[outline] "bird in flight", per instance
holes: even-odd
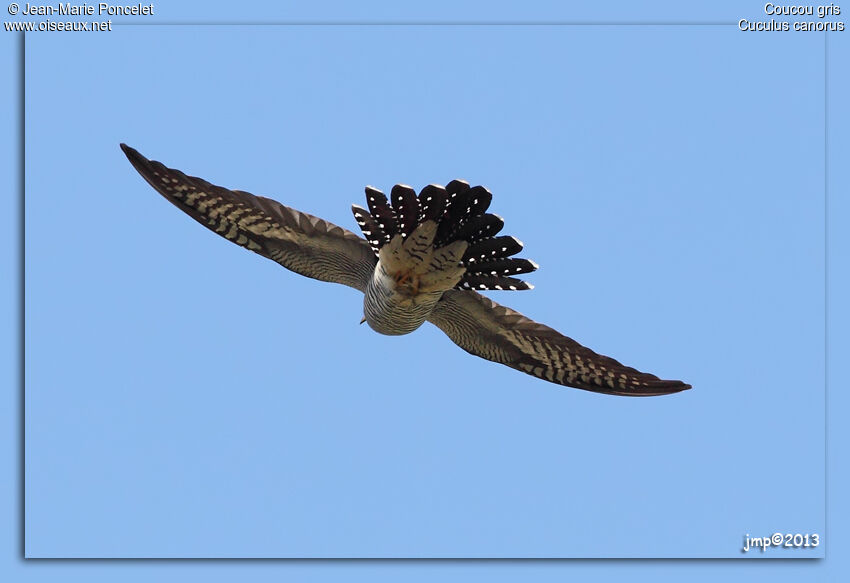
[[[600,393],[627,396],[654,396],[679,392],[692,387],[678,380],[663,380],[590,350],[562,334],[484,296],[475,290],[527,290],[533,287],[516,276],[536,270],[534,261],[513,257],[522,250],[522,243],[513,237],[500,235],[504,219],[487,211],[492,197],[486,188],[455,179],[444,187],[432,183],[417,193],[409,185],[394,185],[389,198],[373,187],[366,187],[367,208],[353,205],[351,210],[366,239],[320,218],[293,209],[271,199],[221,187],[150,160],[123,143],[121,149],[141,176],[160,194],[198,222],[227,239],[276,262],[290,270],[310,278],[347,285],[364,293],[364,320],[378,333],[393,335],[408,334],[429,320],[465,351],[553,383]]]

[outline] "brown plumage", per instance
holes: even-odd
[[[500,217],[486,212],[492,198],[488,190],[455,179],[446,186],[428,185],[418,195],[406,185],[396,185],[389,200],[375,188],[366,187],[368,210],[354,205],[353,212],[367,239],[326,221],[288,207],[270,199],[218,186],[147,159],[124,143],[120,146],[139,174],[165,198],[208,229],[295,272],[318,280],[341,283],[364,292],[364,314],[371,327],[384,334],[406,334],[429,320],[465,351],[556,384],[607,394],[634,396],[662,395],[689,389],[690,385],[674,380],[663,380],[596,353],[551,328],[530,319],[479,294],[474,289],[522,290],[533,287],[514,276],[534,271],[538,266],[529,260],[514,258],[523,245],[513,237],[497,236],[504,223]]]

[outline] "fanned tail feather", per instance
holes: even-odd
[[[390,238],[379,225],[373,215],[365,209],[357,205],[352,205],[352,210],[356,220],[373,251],[377,255],[381,247],[390,241]]]
[[[398,225],[398,232],[404,237],[408,237],[419,224],[419,202],[413,188],[407,185],[397,184],[391,189],[391,198],[392,208],[395,213]]]
[[[505,224],[497,214],[487,213],[493,196],[484,186],[471,186],[464,180],[453,180],[445,186],[431,184],[424,187],[418,195],[409,185],[397,184],[392,188],[389,199],[380,191],[370,186],[365,188],[368,210],[352,204],[353,215],[377,257],[390,262],[400,261],[402,252],[408,257],[415,257],[416,271],[422,273],[422,286],[435,289],[456,279],[456,289],[495,290],[526,290],[534,287],[515,276],[535,271],[538,267],[533,261],[511,257],[521,251],[524,245],[512,236],[497,236]]]
[[[438,221],[443,217],[446,207],[448,199],[448,194],[445,188],[439,185],[431,184],[423,188],[419,195],[420,206],[422,213],[421,220],[431,220]]]
[[[395,215],[387,200],[386,196],[380,191],[368,185],[365,189],[369,210],[375,220],[387,235],[387,244],[390,237],[398,232]]]
[[[504,221],[500,216],[490,213],[474,217],[467,221],[457,232],[457,238],[466,240],[471,244],[494,236],[504,227]]]

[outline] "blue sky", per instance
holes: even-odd
[[[780,532],[824,533],[824,39],[822,34],[745,34],[733,26],[120,26],[107,35],[31,35],[27,37],[26,553],[34,557],[739,557],[743,538]],[[219,184],[262,194],[354,230],[349,205],[363,202],[362,186],[422,185],[463,177],[494,192],[493,206],[541,269],[530,277],[535,291],[490,296],[632,366],[694,384],[694,390],[671,397],[627,400],[558,387],[467,355],[431,326],[401,338],[382,337],[359,325],[362,297],[352,290],[302,278],[210,234],[163,200],[136,175],[116,146],[122,140],[154,159]],[[529,20],[640,20],[634,8],[596,13],[539,6]],[[661,3],[647,14],[659,20],[731,21],[760,12],[712,9],[674,13]],[[825,546],[809,551],[769,551],[764,557],[823,557]],[[829,126],[836,150],[844,146],[840,111]],[[844,56],[843,34],[829,37],[833,65]],[[302,564],[304,577],[346,568]],[[200,15],[184,7],[165,22]],[[397,10],[386,18],[429,19]],[[257,8],[256,21],[283,17]],[[472,565],[441,564],[461,575]],[[843,203],[831,198],[830,221]],[[347,567],[368,578],[364,564]],[[505,21],[525,16],[504,9]],[[558,576],[549,563],[540,574]]]

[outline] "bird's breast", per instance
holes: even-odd
[[[419,288],[419,275],[402,272],[389,274],[380,261],[367,287],[364,297],[364,315],[369,326],[378,333],[389,335],[400,335],[409,333],[417,329],[428,317],[441,297],[442,292],[422,292]]]

